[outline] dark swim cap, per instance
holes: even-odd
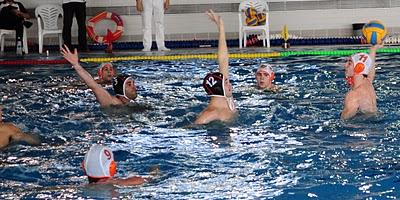
[[[218,72],[213,72],[215,73],[210,73],[206,75],[206,76],[203,80],[203,87],[207,93],[208,95],[215,96],[225,96],[223,80],[224,80],[224,77],[222,73]]]
[[[125,82],[130,79],[131,79],[131,77],[127,75],[119,75],[113,79],[113,86],[114,92],[118,95],[126,97],[125,92]]]

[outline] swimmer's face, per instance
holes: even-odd
[[[226,97],[231,97],[233,92],[232,84],[230,83],[229,79],[225,78],[224,79],[224,85],[225,93]]]
[[[104,65],[106,66],[102,67],[102,78],[104,81],[111,82],[116,73],[115,74],[115,70],[112,65]]]
[[[349,56],[346,60],[344,67],[345,69],[345,76],[350,77],[348,76],[353,76],[354,74],[353,66],[354,64],[351,58]]]
[[[137,95],[137,92],[135,83],[133,79],[129,79],[129,80],[125,82],[125,93],[128,98],[132,100],[136,99]]]
[[[256,75],[257,87],[261,89],[265,89],[271,86],[271,81],[270,74],[267,74],[269,73],[262,71],[260,71],[256,73]]]

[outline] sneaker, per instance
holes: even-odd
[[[159,47],[158,51],[172,51],[168,48],[164,47],[160,48]]]
[[[149,48],[143,48],[142,51],[145,52],[150,52],[152,50]]]
[[[30,28],[33,24],[32,22],[28,21],[24,21],[23,24],[26,28]]]

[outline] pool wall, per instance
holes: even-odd
[[[289,28],[290,34],[307,37],[309,36],[318,37],[336,37],[349,36],[353,35],[352,23],[363,23],[373,19],[378,19],[384,22],[392,35],[400,33],[400,23],[395,20],[400,18],[400,0],[383,0],[379,1],[371,0],[321,0],[317,1],[291,0],[269,0],[271,27],[271,34],[278,34],[286,23]],[[224,17],[228,39],[234,39],[238,38],[238,18],[237,11],[240,0],[219,0],[215,1],[207,0],[198,1],[194,0],[171,0],[171,8],[166,12],[165,23],[166,40],[217,39],[216,28],[210,24],[204,15],[204,11],[211,8],[220,13]],[[125,24],[124,36],[119,41],[141,41],[142,37],[141,18],[136,9],[134,0],[129,1],[123,0],[88,0],[87,6],[88,6],[87,12],[88,18],[103,10],[113,11],[121,15]],[[56,3],[52,0],[42,0],[32,1],[22,0],[33,16],[34,8],[39,5],[47,3]],[[37,28],[36,19],[31,19],[35,24],[28,32],[30,42],[37,43]],[[98,24],[96,31],[101,34],[105,34],[107,27],[115,28],[113,22],[106,22],[107,21]],[[45,44],[57,44],[57,38],[51,36],[45,39]],[[73,27],[73,34],[76,42],[77,31],[76,23]],[[9,37],[7,45],[14,45],[13,41]]]

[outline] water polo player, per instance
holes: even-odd
[[[255,77],[256,75],[256,81],[257,83],[256,87],[261,90],[271,91],[276,92],[278,91],[278,87],[272,83],[275,78],[275,74],[273,70],[272,69],[271,65],[263,64],[261,65],[260,65],[256,72]]]
[[[217,26],[219,31],[218,60],[219,66],[219,72],[211,73],[207,74],[203,81],[203,86],[207,94],[211,96],[211,99],[206,109],[201,112],[198,117],[194,123],[197,124],[205,124],[215,120],[229,121],[235,116],[236,110],[233,100],[232,93],[232,86],[229,80],[229,60],[228,51],[226,43],[224,25],[222,18],[211,10],[206,13],[212,22],[213,21]]]
[[[93,77],[80,65],[77,50],[75,49],[73,54],[64,44],[64,48],[61,49],[61,53],[66,60],[70,62],[75,70],[81,78],[86,84],[94,93],[98,102],[99,102],[102,107],[108,107],[114,105],[123,105],[127,104],[133,100],[137,98],[137,93],[135,84],[134,80],[130,77],[125,75],[120,75],[114,78],[113,83],[113,87],[117,95],[113,96],[93,79]]]
[[[350,87],[350,91],[346,95],[344,101],[344,106],[343,110],[341,114],[341,118],[345,120],[354,117],[358,112],[363,113],[369,114],[373,114],[377,112],[376,94],[372,83],[375,77],[375,68],[376,50],[381,46],[375,45],[370,48],[369,54],[363,53],[357,53],[351,56],[346,62],[344,67],[345,71],[346,81]]]
[[[96,79],[95,79],[98,84],[111,84],[114,77],[116,77],[117,71],[116,73],[116,69],[113,67],[112,63],[106,62],[108,63],[102,63],[99,67],[97,71],[98,78]]]
[[[24,142],[30,145],[40,145],[41,143],[38,137],[34,135],[23,133],[17,126],[12,123],[6,123],[2,121],[2,106],[0,106],[0,149],[7,147],[10,143],[15,142]]]
[[[140,185],[144,183],[148,182],[153,179],[152,177],[146,178],[135,176],[124,179],[113,178],[117,172],[117,163],[115,162],[113,152],[108,148],[104,146],[96,144],[92,146],[86,154],[84,159],[82,163],[82,167],[86,176],[88,177],[89,183],[94,184],[109,184],[125,186],[131,186]],[[150,172],[151,175],[156,175],[155,172]],[[156,170],[158,171],[158,167]]]

